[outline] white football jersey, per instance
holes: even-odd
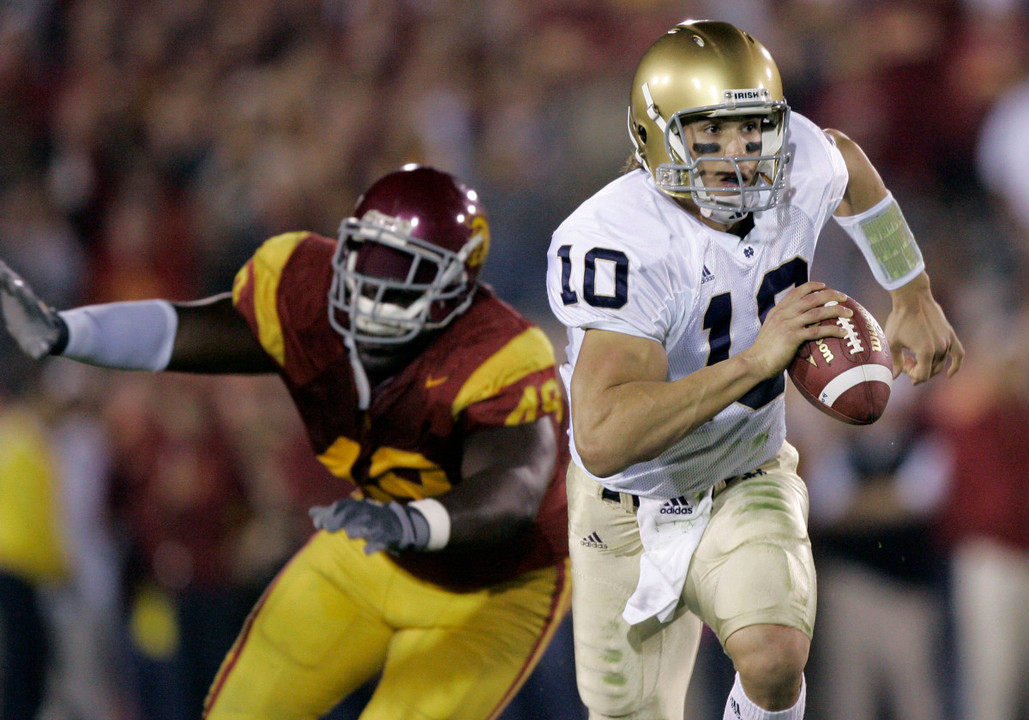
[[[668,357],[669,382],[743,351],[754,342],[765,314],[790,289],[807,281],[818,236],[842,198],[849,177],[841,154],[823,130],[795,112],[790,120],[786,185],[775,208],[754,215],[754,228],[743,238],[711,229],[681,208],[674,200],[657,189],[649,173],[642,169],[620,176],[582,204],[555,230],[548,254],[547,288],[550,305],[557,318],[568,328],[567,360],[561,370],[567,393],[585,330],[595,328],[650,338],[662,344]],[[784,374],[762,383],[656,458],[633,465],[617,475],[597,479],[610,489],[643,496],[671,498],[708,487],[721,480],[750,471],[772,457],[785,439]],[[572,440],[572,461],[583,466]]]

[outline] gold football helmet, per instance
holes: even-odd
[[[674,197],[691,199],[705,216],[726,224],[775,205],[784,182],[784,168],[790,157],[784,151],[790,111],[784,99],[779,70],[767,49],[754,38],[729,23],[705,20],[680,23],[655,42],[644,54],[634,75],[628,111],[628,127],[638,162],[651,173],[659,189]],[[723,156],[698,154],[686,143],[684,127],[700,118],[750,117],[760,122],[761,147],[757,154]],[[737,188],[720,187],[714,193],[702,183],[700,169],[703,163],[727,163],[736,171]],[[740,166],[757,169],[751,175]]]

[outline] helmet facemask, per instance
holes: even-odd
[[[339,242],[333,258],[334,276],[330,294],[330,322],[337,331],[357,342],[390,345],[407,343],[425,331],[441,328],[466,309],[473,299],[465,263],[467,259],[484,241],[483,235],[476,235],[457,253],[424,241],[410,233],[411,228],[401,227],[393,219],[372,211],[362,219],[348,218],[341,225]],[[347,317],[344,323],[337,313]]]
[[[750,213],[769,209],[777,203],[779,193],[785,182],[785,169],[789,156],[783,151],[789,120],[789,108],[785,102],[772,100],[767,90],[725,90],[723,104],[679,110],[666,119],[661,116],[650,94],[649,87],[645,83],[641,89],[648,104],[647,114],[657,127],[663,131],[665,151],[671,162],[661,163],[652,169],[655,182],[662,191],[674,196],[689,195],[703,216],[723,224],[730,224],[740,220]],[[687,128],[691,123],[710,118],[753,118],[761,123],[761,147],[758,154],[730,155],[695,155],[686,142]],[[736,174],[736,189],[724,187],[714,190],[703,184],[702,175],[704,164],[728,164]],[[744,166],[754,166],[754,171],[744,170]]]

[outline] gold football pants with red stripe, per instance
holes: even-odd
[[[535,667],[568,607],[570,596],[567,566],[537,570],[509,582],[473,592],[454,593],[418,579],[392,563],[385,553],[363,554],[364,543],[321,530],[292,559],[259,600],[212,685],[205,710],[207,720],[313,720],[327,713],[336,703],[382,672],[376,691],[361,716],[362,720],[487,720],[498,716]]]

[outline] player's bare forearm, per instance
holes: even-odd
[[[544,417],[532,423],[480,431],[466,439],[462,464],[462,481],[446,494],[436,498],[449,513],[451,520],[449,548],[476,544],[494,544],[514,536],[532,525],[553,475],[557,455],[558,439],[551,418]]]
[[[698,370],[687,377],[670,383],[663,380],[636,380],[593,391],[592,397],[581,402],[574,400],[577,394],[588,394],[573,383],[573,410],[576,449],[587,470],[598,477],[613,475],[636,463],[652,459],[700,426],[765,378],[747,358],[738,356]]]
[[[808,283],[788,293],[768,314],[755,343],[737,355],[698,370],[673,382],[667,382],[667,358],[659,343],[616,333],[592,330],[586,333],[572,381],[572,395],[575,441],[580,458],[591,473],[601,477],[610,476],[635,463],[652,459],[676,443],[763,381],[782,373],[802,341],[842,334],[841,328],[817,325],[821,320],[850,313],[849,309],[824,304],[831,300],[843,300],[846,296],[819,283]]]
[[[272,372],[276,369],[273,361],[263,350],[244,319],[234,307],[229,292],[198,301],[174,304],[178,319],[178,328],[168,370],[198,373],[236,373],[243,374]]]

